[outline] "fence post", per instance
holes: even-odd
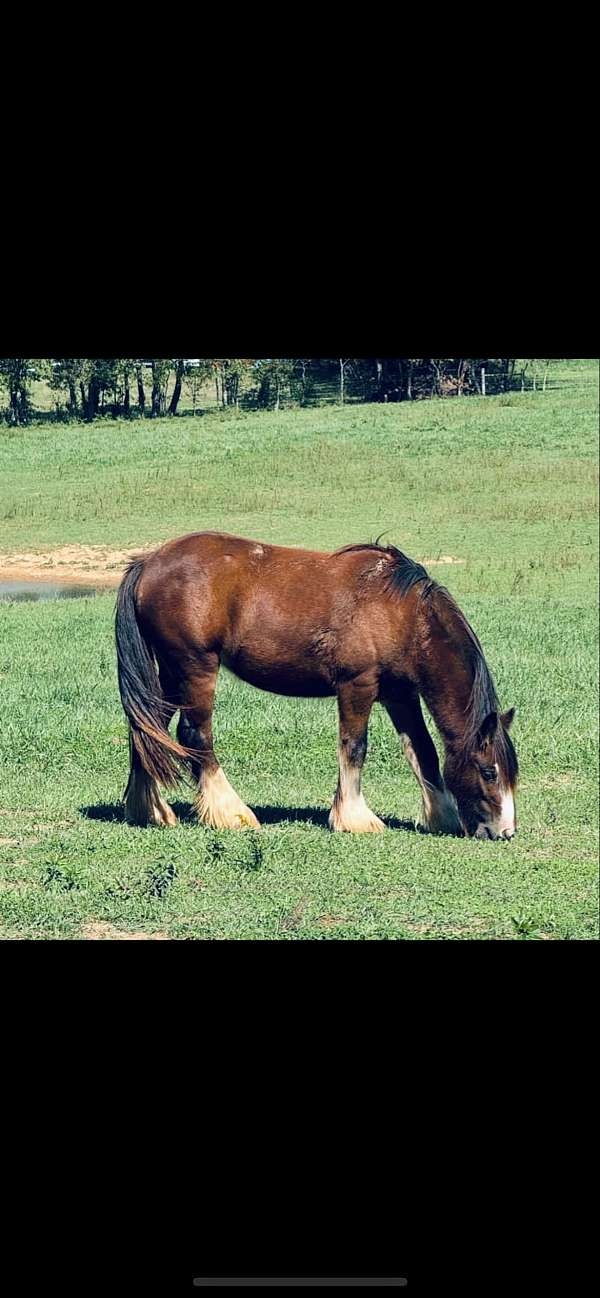
[[[486,368],[482,367],[481,372],[481,390],[482,396],[486,396],[485,375],[485,369]]]

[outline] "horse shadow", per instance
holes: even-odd
[[[276,824],[288,822],[301,822],[329,829],[329,808],[325,809],[313,806],[303,807],[297,807],[264,805],[252,807],[261,824]],[[413,821],[401,820],[392,816],[382,818],[387,828],[404,830],[415,833],[415,825]]]
[[[100,803],[96,804],[81,806],[79,810],[80,815],[87,819],[109,823],[126,823],[125,816],[125,811],[123,803]],[[195,819],[194,807],[191,803],[173,802],[171,806],[179,820],[183,821]]]
[[[313,806],[296,807],[286,806],[259,805],[252,808],[262,825],[276,825],[290,822],[307,824],[328,829],[329,825],[329,810]],[[79,807],[80,814],[87,819],[109,823],[126,823],[123,803],[100,803]],[[170,804],[173,810],[181,822],[191,822],[196,819],[193,804],[176,801]],[[386,828],[414,833],[418,832],[414,822],[389,816],[383,817]]]

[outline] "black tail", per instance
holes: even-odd
[[[145,771],[154,779],[167,786],[173,786],[188,767],[190,753],[170,736],[167,729],[171,713],[162,691],[152,650],[141,632],[137,616],[137,587],[147,556],[140,556],[130,563],[118,591],[115,626],[119,687],[122,704],[129,722],[133,749],[132,756],[136,755]]]

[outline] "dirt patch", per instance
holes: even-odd
[[[279,929],[283,931],[292,931],[301,926],[304,913],[308,904],[307,899],[303,898],[295,905],[291,911],[283,916],[279,922]]]
[[[108,546],[89,546],[72,544],[41,552],[17,552],[9,554],[0,554],[0,579],[17,581],[58,579],[71,584],[94,585],[116,587],[128,562],[134,555],[149,552],[156,546],[140,546],[122,549],[114,549]]]
[[[455,925],[428,923],[417,923],[406,920],[402,921],[403,927],[420,934],[427,934],[437,938],[443,939],[447,937],[457,936],[462,937],[476,932],[488,922],[483,918],[474,917],[469,925]]]
[[[458,564],[463,564],[467,561],[464,559],[449,555],[439,555],[436,557],[423,558],[420,562],[426,566],[445,565]]]
[[[144,932],[131,932],[118,929],[108,922],[99,921],[83,924],[81,932],[82,937],[87,940],[169,940],[168,935],[163,932],[148,933]]]

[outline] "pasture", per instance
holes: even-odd
[[[215,713],[215,747],[228,777],[264,825],[261,833],[206,830],[192,819],[190,790],[182,783],[175,805],[182,822],[174,829],[135,829],[123,823],[121,799],[128,772],[127,731],[117,689],[113,631],[114,590],[72,601],[0,602],[0,938],[30,938],[585,940],[598,938],[598,365],[590,360],[556,366],[549,391],[386,405],[248,413],[230,411],[185,418],[0,429],[0,580],[13,572],[73,573],[93,587],[117,579],[125,553],[198,529],[220,529],[265,541],[327,549],[385,534],[449,588],[478,632],[504,708],[517,706],[513,735],[521,768],[517,837],[510,843],[428,837],[414,831],[420,793],[386,713],[374,707],[363,786],[368,803],[390,826],[383,835],[331,834],[326,821],[337,778],[335,700],[287,699],[258,692],[221,671]]]

